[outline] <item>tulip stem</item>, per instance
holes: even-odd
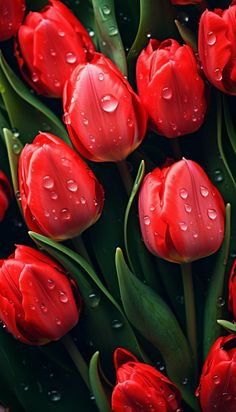
[[[126,191],[128,195],[129,198],[132,191],[133,185],[133,180],[128,167],[126,160],[122,160],[124,161],[117,162],[117,166],[122,180]]]
[[[61,340],[75,366],[90,391],[89,374],[89,370],[87,365],[85,361],[77,347],[73,341],[69,334],[66,334]]]
[[[191,263],[183,263],[181,265],[184,293],[185,308],[186,320],[187,334],[188,338],[192,351],[194,361],[196,370],[196,374],[197,372],[198,359],[197,348],[196,322],[195,302],[193,286],[192,274],[192,270]]]

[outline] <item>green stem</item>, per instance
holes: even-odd
[[[186,318],[187,334],[188,338],[192,351],[196,372],[197,373],[198,358],[197,349],[196,321],[195,304],[195,300],[193,287],[192,274],[192,270],[191,263],[181,263],[181,268],[183,284],[184,291],[185,309]]]
[[[89,374],[89,370],[87,365],[84,359],[69,334],[67,334],[62,338],[62,342],[73,362],[80,374],[88,388],[90,391]]]
[[[117,165],[120,175],[127,193],[129,198],[132,191],[133,185],[133,180],[129,170],[128,167],[126,160],[125,160],[118,162]]]
[[[72,242],[77,253],[79,254],[86,259],[89,264],[93,267],[93,265],[87,250],[81,235],[78,236],[72,239]]]

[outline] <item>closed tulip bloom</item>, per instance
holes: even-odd
[[[151,121],[151,127],[158,133],[167,137],[171,138],[195,132],[203,123],[206,110],[205,87],[204,83],[198,72],[198,68],[194,53],[190,46],[186,45],[180,46],[178,42],[172,39],[165,40],[161,43],[156,40],[151,39],[146,49],[142,51],[137,61],[136,73],[138,92],[145,106]]]
[[[4,41],[9,39],[15,35],[23,19],[24,14],[26,6],[25,5],[25,0],[1,0],[0,3],[0,41]]]
[[[104,191],[93,173],[76,152],[54,135],[47,133],[42,133],[37,135],[32,144],[29,144],[22,150],[19,161],[19,183],[22,209],[27,224],[30,229],[56,240],[64,240],[76,236],[97,221],[100,216],[103,207],[104,197]]]
[[[50,0],[48,5],[40,12],[30,12],[27,16],[23,24],[20,28],[18,34],[17,51],[16,55],[22,74],[31,87],[39,93],[46,96],[61,97],[65,82],[78,63],[84,63],[90,58],[94,51],[94,46],[88,33],[79,21],[64,4],[56,0]]]
[[[181,396],[179,391],[173,383],[160,372],[153,367],[143,363],[141,363],[132,355],[123,349],[117,349],[114,356],[115,357],[116,373],[117,382],[112,394],[112,412],[142,412],[150,410],[157,412],[182,412],[182,408],[180,408]],[[119,357],[119,362],[117,362],[116,355],[117,350],[122,353],[117,356]]]
[[[198,389],[195,395],[199,396],[202,412],[235,412],[236,408],[236,336],[232,334],[226,337],[219,337],[213,345],[208,355],[203,368]]]
[[[205,74],[209,81],[217,88],[226,93],[236,95],[236,47],[235,36],[236,14],[236,5],[233,5],[225,10],[218,9],[218,8],[213,11],[206,10],[202,15],[200,21],[198,43],[199,55],[203,68]]]
[[[139,195],[139,216],[142,234],[146,247],[154,254],[169,261],[179,263],[190,262],[210,255],[218,250],[222,242],[224,234],[224,226],[225,208],[223,200],[220,194],[216,188],[211,182],[203,170],[198,164],[190,160],[183,159],[170,166],[162,169],[156,168],[144,178]]]
[[[234,320],[236,320],[236,260],[235,260],[232,267],[229,282],[229,308],[230,312],[232,312]]]
[[[79,307],[79,292],[67,277],[62,267],[50,258],[30,247],[18,245],[13,255],[7,259],[0,261],[0,318],[6,326],[8,330],[14,337],[27,344],[34,345],[42,345],[55,340],[59,339],[75,326],[78,321],[80,308]]]
[[[145,134],[147,118],[145,110],[138,97],[122,74],[110,60],[101,54],[96,53],[92,61],[87,64],[77,66],[65,86],[63,99],[64,107],[64,118],[71,140],[78,151],[85,157],[93,161],[101,162],[108,161],[118,162],[124,159],[139,146]]]
[[[3,220],[5,213],[8,208],[10,200],[12,193],[11,187],[9,182],[7,178],[4,173],[0,170],[0,222]]]

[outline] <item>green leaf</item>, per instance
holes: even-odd
[[[179,387],[183,395],[185,401],[195,410],[197,410],[196,402],[193,392],[193,388],[191,394],[191,385],[193,370],[192,358],[187,341],[174,315],[164,301],[151,288],[144,284],[132,274],[125,262],[121,249],[117,249],[116,260],[117,271],[122,302],[127,316],[130,321],[147,340],[159,350],[164,359],[168,375]],[[186,385],[182,384],[187,380],[189,383]]]
[[[225,234],[223,242],[220,250],[218,253],[215,263],[215,265],[212,276],[209,286],[208,292],[205,304],[204,315],[204,331],[203,348],[205,359],[212,345],[215,341],[221,334],[221,328],[217,323],[217,319],[221,318],[223,313],[223,307],[218,299],[222,299],[224,284],[226,267],[228,258],[229,251],[230,235],[230,213],[231,209],[229,204],[227,204],[226,209]]]
[[[66,131],[59,119],[55,116],[51,110],[44,105],[41,101],[37,99],[23,83],[13,72],[5,60],[2,54],[0,52],[0,88],[5,106],[11,123],[11,127],[19,130],[21,142],[23,143],[31,142],[38,133],[40,131],[50,132],[60,137],[70,145],[70,142]]]
[[[219,319],[218,318],[217,322],[219,325],[231,333],[236,333],[236,324],[228,321],[227,320]]]
[[[134,68],[136,59],[142,48],[146,47],[150,37],[155,38],[159,40],[163,40],[170,37],[178,38],[178,32],[175,25],[174,21],[175,17],[175,8],[171,5],[170,1],[164,0],[140,0],[140,18],[138,30],[136,37],[132,46],[128,54],[128,60],[129,72],[132,78],[134,74]]]
[[[102,359],[106,367],[106,372],[112,374],[113,370],[111,367],[112,363],[113,351],[118,345],[126,348],[139,357],[144,358],[134,333],[122,310],[104,286],[86,260],[74,252],[67,248],[43,236],[33,232],[29,232],[31,237],[52,256],[60,262],[68,271],[78,286],[83,299],[84,304],[83,315],[85,331],[85,335],[88,342],[92,342],[93,349],[101,351]]]
[[[96,403],[100,412],[111,412],[110,399],[110,395],[109,397],[107,389],[105,386],[105,382],[102,381],[102,378],[100,373],[99,356],[99,352],[95,352],[91,359],[89,367],[89,373],[90,383],[92,390],[92,392],[95,398]]]
[[[234,125],[231,117],[229,104],[228,103],[227,96],[225,95],[223,95],[223,105],[224,117],[226,128],[231,145],[233,149],[234,155],[236,154],[236,133]]]
[[[18,191],[19,193],[18,174],[18,161],[20,154],[21,151],[23,147],[22,143],[19,140],[16,135],[15,135],[8,129],[3,129],[9,161],[12,180],[12,181],[14,192],[19,205],[20,206],[19,196],[18,198],[17,196]]]
[[[175,22],[175,23],[180,35],[186,44],[190,45],[196,53],[198,50],[197,37],[189,28],[182,24],[181,23],[180,21],[176,19]]]
[[[96,30],[99,42],[101,52],[111,59],[116,65],[124,75],[127,75],[127,65],[125,53],[121,37],[120,36],[115,14],[114,0],[92,0],[97,30]]]

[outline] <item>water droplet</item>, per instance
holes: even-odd
[[[100,81],[104,80],[104,74],[103,73],[99,73],[98,78]]]
[[[170,393],[172,394],[169,394],[167,399],[169,402],[173,400],[174,398],[175,400],[175,396],[176,397],[174,393]]]
[[[77,59],[76,55],[72,52],[68,52],[67,54],[66,52],[66,62],[70,64],[72,64],[76,63]]]
[[[220,379],[218,375],[214,375],[212,378],[212,380],[214,383],[214,384],[218,385],[220,383]]]
[[[215,78],[217,81],[221,81],[222,79],[222,72],[220,68],[216,68],[214,72],[215,72]]]
[[[188,383],[188,378],[187,377],[183,379],[182,383],[183,385],[187,385]]]
[[[181,188],[179,193],[181,198],[183,199],[187,199],[188,195],[188,193],[186,189],[185,188]]]
[[[43,187],[47,189],[49,189],[53,188],[54,184],[54,182],[53,178],[47,175],[48,176],[44,176],[42,180],[43,182]]]
[[[118,34],[118,30],[117,27],[113,26],[112,26],[108,29],[108,33],[110,36],[114,36]]]
[[[19,129],[13,128],[12,129],[13,138],[15,138],[15,139],[19,137],[20,135],[19,131],[17,130]]]
[[[116,319],[114,319],[111,324],[112,328],[115,329],[120,329],[123,325],[124,324],[120,321]]]
[[[220,295],[217,299],[217,306],[219,307],[223,307],[225,305],[225,301],[223,297],[221,296]]]
[[[63,208],[62,210],[61,208],[60,214],[62,219],[65,220],[70,220],[71,216],[71,215],[68,209],[67,208]]]
[[[16,190],[15,196],[17,200],[21,200],[21,195],[19,189],[17,192]]]
[[[193,230],[192,235],[195,239],[198,238],[198,233],[194,231]]]
[[[117,98],[110,94],[102,97],[101,102],[101,106],[104,111],[110,113],[115,111],[118,105],[118,101]]]
[[[68,301],[68,297],[66,293],[62,291],[59,291],[59,298],[60,302],[65,303],[69,302]]]
[[[152,33],[148,33],[147,35],[146,33],[146,37],[149,39],[150,39],[152,35],[150,34]]]
[[[203,197],[207,197],[209,194],[209,192],[207,188],[203,186],[200,186],[200,192]]]
[[[184,204],[185,211],[188,213],[191,213],[192,209],[192,206],[191,205],[186,203],[187,204]]]
[[[56,51],[55,50],[51,48],[50,51],[51,56],[55,57],[56,55]]]
[[[63,122],[66,124],[71,124],[71,121],[70,116],[68,112],[65,112],[63,115]]]
[[[61,158],[61,162],[63,166],[68,167],[70,167],[71,161],[69,159],[65,158]]]
[[[54,79],[54,83],[55,87],[60,87],[61,85],[60,81],[56,79]]]
[[[52,390],[48,392],[48,396],[50,401],[55,402],[57,402],[61,400],[61,394],[56,390]]]
[[[100,296],[95,293],[90,293],[89,296],[89,302],[90,306],[94,308],[98,306],[100,301]]]
[[[216,43],[216,34],[215,36],[214,32],[210,31],[209,33],[208,31],[207,37],[207,41],[208,45],[212,46],[213,45]]]
[[[47,282],[47,286],[49,290],[53,290],[55,287],[56,286],[54,280],[50,279],[48,279]]]
[[[166,87],[162,89],[162,97],[166,100],[170,100],[172,97],[172,90],[168,87]]]
[[[46,305],[42,303],[41,305],[40,303],[40,308],[43,313],[47,313],[48,311],[48,309]]]
[[[94,37],[95,33],[93,29],[89,28],[87,30],[89,34],[89,35],[91,38]]]
[[[197,118],[195,114],[193,114],[192,117],[192,121],[195,122],[197,121]]]
[[[58,34],[60,37],[64,37],[65,36],[65,32],[61,29],[58,29]]]
[[[15,154],[19,154],[21,152],[21,148],[19,144],[18,143],[14,143],[12,146],[13,151]]]
[[[33,72],[31,78],[34,83],[38,82],[39,78],[37,74],[38,73]]]
[[[31,310],[35,310],[35,308],[36,310],[35,305],[29,304],[29,309]]]
[[[78,186],[76,182],[74,180],[70,179],[68,180],[67,181],[67,186],[68,190],[72,192],[76,192],[78,190]]]
[[[231,394],[227,392],[223,392],[222,394],[224,401],[228,401],[232,399],[232,398]]]
[[[62,322],[59,318],[56,318],[55,321],[58,326],[61,326]]]
[[[56,200],[58,198],[58,194],[54,191],[53,190],[50,194],[51,199]]]
[[[49,217],[50,215],[50,214],[46,209],[44,212],[45,217]]]
[[[24,383],[19,384],[21,385],[22,389],[26,392],[29,390],[29,385]]]
[[[133,127],[133,120],[129,118],[128,117],[127,123],[129,127]]]
[[[86,203],[86,199],[82,196],[80,199],[81,204],[85,205]]]
[[[156,364],[156,366],[160,371],[164,371],[165,370],[165,366],[162,362],[158,361]]]
[[[87,118],[84,118],[83,120],[83,124],[85,125],[89,125],[87,124],[89,123]]]
[[[188,225],[184,222],[179,222],[179,226],[182,231],[187,231],[188,227]]]
[[[211,220],[215,220],[217,217],[217,213],[215,209],[208,209],[207,212],[208,216]]]
[[[107,5],[103,5],[105,6],[102,6],[102,11],[105,16],[110,15],[111,11],[111,10]]]
[[[144,224],[148,226],[149,224],[150,226],[151,221],[149,216],[144,216],[143,221],[144,219]]]
[[[155,209],[155,206],[153,205],[151,207],[150,205],[150,210],[152,213]]]
[[[222,174],[221,170],[215,170],[214,173],[214,180],[219,183],[220,181],[221,183],[224,179],[224,178]]]

